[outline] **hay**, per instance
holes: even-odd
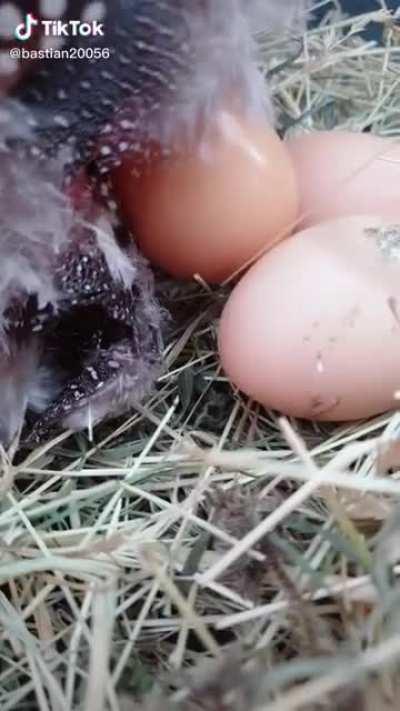
[[[129,711],[137,708],[275,711],[348,708],[380,711],[399,708],[400,600],[398,553],[400,480],[399,414],[392,413],[368,421],[336,426],[291,422],[266,411],[231,389],[221,371],[216,350],[217,317],[228,290],[166,283],[178,318],[165,353],[166,367],[155,394],[128,419],[94,430],[93,439],[68,433],[32,453],[1,452],[0,565],[0,614],[1,628],[0,708],[48,711]],[[366,130],[392,137],[400,135],[400,34],[385,9],[347,21],[330,2],[326,22],[297,40],[260,37],[266,74],[272,86],[281,129],[289,133],[324,128]],[[360,32],[371,19],[384,25],[385,44],[382,48],[361,38]]]

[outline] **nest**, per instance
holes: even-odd
[[[44,709],[85,711],[145,709],[266,709],[276,711],[354,708],[367,711],[399,708],[398,665],[400,658],[398,560],[400,472],[400,414],[390,413],[368,421],[337,425],[288,421],[250,401],[232,389],[220,369],[216,345],[217,318],[229,291],[196,283],[183,285],[171,281],[160,285],[165,300],[173,302],[175,315],[156,392],[130,415],[86,433],[66,433],[28,453],[15,447],[1,453],[1,489],[0,532],[2,549],[0,603],[1,636],[0,705],[3,711]],[[332,4],[324,23],[301,37],[259,38],[265,70],[282,133],[338,128],[372,132],[391,137],[400,136],[400,32],[387,12],[381,10],[349,20]],[[362,32],[372,20],[383,28],[383,46],[367,41]]]

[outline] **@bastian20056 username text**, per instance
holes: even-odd
[[[110,48],[101,47],[92,47],[82,48],[72,47],[60,49],[52,48],[28,49],[24,47],[15,47],[10,49],[9,53],[11,59],[22,60],[62,59],[72,60],[85,59],[106,59],[110,58],[111,54]]]

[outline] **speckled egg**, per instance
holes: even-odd
[[[397,407],[400,393],[400,223],[376,216],[353,216],[323,223],[303,231],[278,245],[251,268],[234,290],[223,312],[219,336],[221,358],[225,371],[235,385],[257,401],[284,414],[319,420],[351,420],[371,416]]]

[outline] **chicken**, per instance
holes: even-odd
[[[152,272],[120,224],[107,176],[129,154],[144,156],[155,141],[167,155],[176,142],[196,132],[229,96],[244,110],[266,114],[272,122],[272,112],[257,65],[253,30],[263,27],[278,31],[304,15],[305,0],[183,0],[37,0],[27,6],[26,0],[0,0],[0,119],[0,431],[0,441],[7,445],[27,421],[31,440],[41,440],[59,428],[70,427],[77,430],[128,410],[151,390],[161,365],[163,312],[155,298]],[[10,58],[10,49],[17,46],[37,53],[37,59],[17,61]],[[70,20],[96,24],[94,37],[74,32]],[[14,35],[17,26],[26,31],[26,22],[31,22],[32,35],[23,43]],[[46,22],[49,18],[63,23],[62,35],[48,33],[58,25]]]

